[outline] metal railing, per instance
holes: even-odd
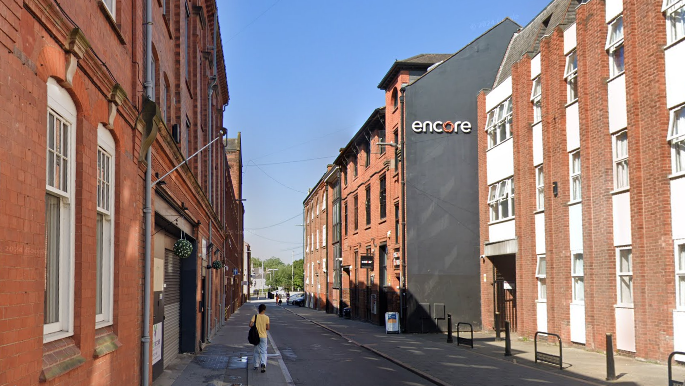
[[[556,334],[541,331],[537,331],[534,338],[535,356],[535,362],[537,363],[538,361],[558,365],[560,370],[563,370],[562,362],[563,358],[562,353],[562,345],[560,336]],[[558,339],[559,347],[559,356],[546,353],[538,352],[538,346],[537,339],[540,334],[548,336],[553,336]]]

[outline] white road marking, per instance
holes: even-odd
[[[286,381],[288,385],[294,386],[295,385],[287,367],[284,362],[279,350],[273,338],[271,333],[267,330],[268,339],[271,343],[273,349],[278,359],[278,362]]]

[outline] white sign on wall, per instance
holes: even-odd
[[[451,133],[458,134],[460,129],[463,133],[471,133],[472,124],[468,121],[454,121],[456,122],[448,121],[414,121],[412,124],[412,130],[416,133],[445,133],[449,134]]]
[[[162,340],[163,322],[161,322],[153,325],[153,336],[152,338],[153,342],[152,359],[152,363],[154,364],[162,359]]]

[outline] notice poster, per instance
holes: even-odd
[[[399,333],[399,314],[396,312],[386,312],[385,316],[385,320],[386,334],[391,333]]]
[[[376,294],[372,294],[371,297],[371,312],[372,314],[376,314],[377,312],[377,298]]]
[[[152,356],[152,363],[154,364],[162,359],[162,340],[163,322],[159,322],[161,323],[154,324],[153,327],[152,339],[153,343]]]

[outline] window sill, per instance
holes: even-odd
[[[488,223],[488,225],[493,225],[498,224],[515,220],[515,216],[511,217],[509,217],[507,218],[494,221]]]
[[[107,327],[113,325],[113,322],[111,321],[99,321],[101,322],[96,322],[96,324],[95,326],[96,330],[99,329]]]
[[[364,228],[365,231],[371,229],[371,225],[370,224],[368,225]]]
[[[582,203],[582,200],[577,200],[573,201],[570,201],[566,203],[566,206],[574,206],[574,205]]]
[[[630,188],[631,187],[626,187],[624,188],[616,189],[610,192],[611,195],[615,195],[623,193],[629,192]]]
[[[112,29],[115,34],[122,45],[126,45],[126,42],[121,32],[119,24],[118,25],[116,21],[105,4],[103,0],[98,1],[98,5]]]
[[[43,347],[42,370],[39,377],[41,383],[50,381],[80,366],[86,362],[79,349],[75,344],[74,340],[66,337],[63,341],[45,344]]]
[[[565,108],[568,108],[573,105],[578,103],[578,98],[574,99],[573,101],[569,102],[565,105]]]
[[[585,305],[584,301],[572,301],[570,304],[570,305],[575,306],[585,306]]]
[[[185,78],[185,84],[187,88],[188,94],[189,92],[190,99],[194,99],[193,96],[192,90],[191,89],[190,84],[187,78]]]
[[[491,147],[486,150],[486,153],[493,149],[494,149],[510,140],[512,140],[513,136],[510,136],[510,137],[499,143]]]
[[[385,217],[381,219],[378,223],[379,225],[383,224],[387,221],[387,217]]]
[[[542,304],[546,304],[547,302],[547,300],[545,299],[543,300],[537,299],[535,302],[539,304],[542,303]]]
[[[673,309],[672,312],[675,313],[681,313],[685,314],[685,309]]]
[[[173,33],[171,25],[169,19],[168,15],[163,15],[163,19],[168,33],[169,39],[173,40]]]
[[[606,82],[608,84],[615,80],[616,79],[624,75],[625,74],[625,70],[615,75],[610,77]]]
[[[685,41],[685,36],[683,36],[678,39],[674,41],[667,44],[663,49],[666,50],[675,46],[684,41]]]
[[[533,214],[536,215],[534,214],[539,214],[544,213],[544,207],[543,209],[539,209],[534,211]]]
[[[73,336],[73,332],[67,331],[60,331],[52,333],[46,334],[43,337],[43,344],[48,343],[57,340],[62,339]]]
[[[537,125],[542,123],[542,119],[541,119],[537,121],[535,121],[531,124],[531,128]]]
[[[115,351],[122,346],[119,340],[117,335],[115,335],[111,327],[106,327],[96,331],[95,343],[95,347],[93,353],[93,358],[99,358],[104,356]]]
[[[673,180],[685,177],[685,171],[681,171],[681,172],[674,173],[668,176],[669,179],[672,180]]]
[[[614,307],[616,309],[634,309],[634,305],[632,304],[615,304]]]

